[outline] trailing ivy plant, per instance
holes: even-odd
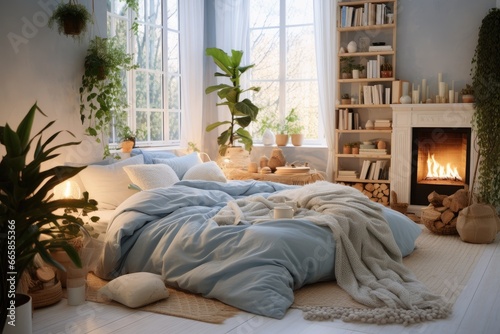
[[[229,110],[231,118],[230,120],[220,121],[211,124],[206,127],[206,131],[211,131],[220,126],[226,125],[229,127],[218,136],[219,154],[224,157],[227,148],[233,146],[239,139],[244,145],[246,150],[250,152],[252,148],[253,144],[252,136],[245,128],[249,126],[251,122],[256,120],[259,109],[254,103],[247,98],[240,101],[241,94],[249,91],[260,92],[260,87],[253,86],[247,89],[242,89],[240,85],[241,76],[249,69],[255,65],[240,66],[242,60],[243,52],[236,50],[232,50],[230,56],[222,50],[217,48],[206,48],[206,54],[212,57],[215,63],[222,71],[214,74],[217,77],[225,77],[229,79],[230,84],[224,83],[212,86],[206,88],[205,93],[208,94],[216,91],[222,102],[217,104],[218,106],[223,105],[227,106]]]
[[[478,180],[479,184],[478,190],[479,202],[500,206],[500,9],[492,8],[484,18],[479,30],[478,41],[472,61],[471,73],[473,80],[472,84],[475,98],[475,109],[473,117],[473,126],[476,132],[480,159]]]
[[[96,141],[103,144],[104,150],[104,157],[111,156],[107,141],[107,137],[110,133],[113,124],[117,125],[119,132],[122,127],[126,126],[126,110],[128,107],[127,97],[123,82],[124,80],[124,71],[130,70],[137,67],[133,62],[133,56],[126,53],[116,38],[107,38],[95,37],[90,43],[84,63],[85,69],[80,90],[80,114],[82,124],[86,125],[85,134],[95,137]]]
[[[84,5],[80,4],[75,0],[69,0],[68,3],[60,3],[53,12],[48,22],[49,27],[53,27],[54,24],[57,24],[59,34],[65,34],[76,39],[81,39],[82,33],[87,30],[88,25],[92,23],[92,16]]]

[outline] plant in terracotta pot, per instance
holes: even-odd
[[[286,132],[290,135],[293,146],[300,146],[303,144],[304,136],[303,132],[304,128],[300,121],[299,116],[295,108],[292,108],[288,115],[285,118],[285,122]]]
[[[461,90],[460,92],[462,96],[462,99],[463,103],[473,103],[474,101],[474,89],[470,84],[466,84],[466,87]]]
[[[350,144],[352,145],[351,146],[352,154],[359,154],[360,144],[360,142],[354,142]]]
[[[351,99],[349,94],[347,93],[343,94],[342,93],[341,100],[341,104],[346,105],[351,104]]]
[[[354,63],[354,58],[352,57],[340,57],[340,67],[341,79],[351,79],[352,77],[352,71]]]
[[[391,78],[393,75],[393,71],[392,64],[385,62],[387,63],[382,64],[380,70],[380,76],[383,78]]]
[[[44,114],[35,103],[14,131],[9,124],[0,127],[0,143],[6,151],[0,162],[0,237],[0,247],[1,261],[0,280],[1,294],[0,303],[1,309],[0,328],[4,328],[8,304],[12,298],[9,294],[13,285],[18,288],[22,276],[31,273],[35,255],[39,255],[44,262],[64,271],[62,266],[52,258],[50,251],[54,249],[63,249],[77,266],[81,266],[81,261],[75,249],[63,238],[56,238],[54,232],[59,229],[61,220],[66,219],[72,223],[77,223],[75,217],[66,217],[58,212],[67,208],[84,208],[95,211],[97,203],[89,198],[87,193],[80,199],[54,199],[53,188],[77,174],[85,167],[56,166],[42,169],[42,165],[48,166],[58,155],[55,151],[61,148],[78,145],[80,142],[68,142],[50,146],[62,131],[55,132],[46,139],[42,138],[48,128],[53,125],[54,121],[50,122],[33,136],[31,132],[36,113]]]
[[[95,137],[96,141],[103,144],[104,152],[104,157],[111,156],[110,152],[107,137],[109,135],[113,121],[123,122],[126,117],[126,110],[128,106],[126,91],[123,88],[124,72],[138,67],[133,64],[133,55],[127,54],[116,38],[103,38],[96,36],[90,43],[84,63],[85,71],[82,77],[82,84],[79,91],[80,95],[80,116],[82,124],[86,125],[85,134]]]
[[[219,155],[224,156],[228,147],[234,147],[239,140],[243,144],[246,151],[250,152],[253,145],[252,137],[246,129],[257,117],[259,109],[251,100],[247,98],[240,100],[242,96],[245,92],[260,92],[260,87],[253,86],[243,90],[240,84],[241,76],[248,70],[255,66],[254,64],[242,66],[241,62],[243,55],[243,51],[232,50],[230,55],[218,48],[206,48],[206,54],[211,57],[216,65],[223,72],[215,72],[215,77],[227,78],[230,83],[223,83],[207,87],[205,90],[206,95],[215,91],[222,102],[216,104],[219,106],[223,105],[227,106],[230,114],[230,119],[216,122],[207,126],[205,131],[211,131],[221,126],[227,126],[227,129],[222,132],[217,138],[217,142],[219,146]]]
[[[343,145],[343,154],[352,154],[352,143],[347,143]]]
[[[55,24],[57,24],[59,33],[67,35],[75,38],[79,38],[83,32],[87,30],[88,25],[92,23],[92,17],[84,5],[80,4],[75,0],[69,0],[69,3],[60,3],[53,12],[48,22],[49,27],[51,27]]]

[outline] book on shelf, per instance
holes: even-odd
[[[359,150],[359,154],[361,155],[365,154],[366,155],[387,155],[387,149],[378,149],[374,148],[372,149],[368,149],[360,148]]]
[[[362,166],[359,176],[359,179],[365,180],[367,177],[369,168],[371,163],[370,160],[364,160]]]
[[[339,178],[348,179],[356,179],[358,178],[358,174],[356,171],[352,170],[339,170],[338,172],[338,176]]]
[[[388,51],[392,51],[392,46],[390,45],[370,45],[368,51],[371,52]]]
[[[392,121],[390,120],[377,120],[377,118],[374,122],[374,128],[377,129],[381,130],[384,129],[392,129]]]
[[[400,80],[394,80],[392,83],[392,104],[398,104],[400,103],[400,99],[402,95],[402,81]]]
[[[367,105],[376,104],[383,104],[384,100],[383,99],[384,94],[389,94],[390,96],[390,88],[384,88],[383,84],[378,84],[376,85],[371,85],[373,86],[367,85],[363,86],[363,104]],[[389,91],[386,90],[389,89]]]
[[[375,161],[371,161],[373,162],[370,162],[370,166],[368,174],[367,179],[372,180],[374,179],[376,162]]]

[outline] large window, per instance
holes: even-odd
[[[254,98],[255,104],[262,108],[258,118],[275,115],[282,120],[294,107],[298,113],[305,131],[306,143],[313,144],[319,144],[324,142],[323,129],[319,112],[319,100],[315,50],[313,0],[250,0],[250,51],[251,63],[255,64],[252,74],[252,85],[260,86],[261,90]]]
[[[139,0],[139,9],[138,13],[126,8],[124,0],[108,0],[108,36],[117,36],[129,53],[134,54],[134,58],[138,68],[129,72],[126,81],[126,88],[130,107],[128,111],[128,124],[134,130],[138,130],[140,135],[137,139],[138,145],[143,146],[176,145],[180,143],[181,115],[180,68],[179,45],[180,36],[178,6],[178,0]],[[137,26],[136,34],[131,29],[135,21]]]

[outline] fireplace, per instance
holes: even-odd
[[[428,205],[427,197],[430,192],[435,191],[443,195],[451,195],[469,183],[470,173],[469,168],[471,128],[412,128],[412,163],[411,180],[410,203],[418,205]]]
[[[428,205],[427,195],[433,191],[445,194],[450,194],[466,185],[471,186],[472,177],[477,157],[477,151],[474,147],[474,132],[471,128],[473,109],[473,104],[446,104],[398,104],[392,105],[393,126],[390,171],[391,189],[397,193],[399,202],[405,202],[410,204],[408,211],[418,213],[421,208]],[[445,176],[439,176],[439,171],[444,171]],[[448,176],[446,171],[451,171]]]

